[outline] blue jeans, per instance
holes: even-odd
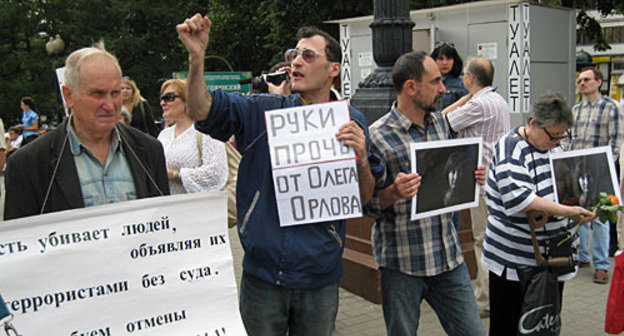
[[[595,269],[608,270],[610,266],[610,263],[608,258],[610,234],[610,227],[609,222],[602,223],[598,218],[591,223],[593,229],[592,246],[593,265]],[[590,262],[589,243],[590,225],[580,225],[580,234],[579,257],[581,262]]]
[[[321,288],[306,290],[295,290],[277,286],[252,276],[244,272],[241,280],[240,311],[244,325],[249,336],[329,336],[333,333],[338,307],[338,283],[331,284]]]
[[[426,300],[435,311],[442,326],[449,336],[480,336],[485,335],[484,325],[481,321],[466,265],[463,263],[454,269],[435,276],[427,277],[418,277],[405,274],[396,270],[381,268],[382,301],[384,318],[388,336],[416,336],[419,325],[420,307],[422,299]]]

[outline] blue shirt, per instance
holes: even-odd
[[[311,224],[280,227],[266,129],[265,111],[303,105],[298,95],[283,96],[266,94],[246,96],[225,93],[218,90],[211,93],[212,103],[208,118],[195,122],[196,129],[208,134],[217,140],[226,141],[234,134],[237,147],[242,155],[238,172],[238,178],[236,190],[239,234],[245,253],[243,261],[243,269],[248,273],[269,283],[292,289],[310,289],[319,288],[338,281],[342,275],[342,258],[345,236],[346,220],[335,220]],[[368,136],[368,130],[364,116],[357,109],[350,107],[351,118],[356,121]],[[376,160],[369,155],[369,164],[374,168]]]
[[[32,110],[27,110],[29,111],[23,111],[22,116],[22,124],[26,127],[30,127],[34,126],[34,122],[38,122],[39,121],[39,117],[37,113]],[[23,130],[22,134],[23,138],[25,138],[32,135],[38,135],[38,131],[36,130]]]
[[[370,128],[371,147],[370,154],[378,156],[385,165],[385,173],[382,178],[376,179],[375,195],[365,208],[367,215],[376,219],[373,229],[373,237],[375,258],[379,266],[400,271],[406,274],[417,276],[434,276],[453,269],[463,263],[463,256],[458,236],[452,221],[452,213],[443,214],[414,221],[410,220],[412,203],[412,199],[401,199],[386,209],[381,209],[378,196],[380,191],[392,184],[399,172],[411,173],[410,143],[450,139],[450,135],[447,125],[440,113],[427,114],[425,118],[425,129],[413,123],[396,109],[394,104],[390,112],[375,122]]]
[[[111,135],[111,144],[105,165],[102,164],[80,140],[76,135],[70,121],[67,124],[67,130],[69,137],[70,150],[73,155],[78,175],[85,207],[121,202],[135,199],[137,198],[131,169],[121,145],[121,139],[116,127]]]

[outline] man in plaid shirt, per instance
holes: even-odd
[[[463,257],[457,233],[453,225],[451,213],[439,215],[414,221],[410,220],[412,199],[418,191],[421,178],[419,174],[411,172],[409,152],[410,143],[449,139],[450,132],[441,114],[431,114],[432,107],[441,94],[445,92],[441,74],[434,60],[423,53],[410,52],[401,56],[394,65],[392,73],[394,85],[398,96],[389,113],[377,120],[370,128],[371,147],[370,152],[380,157],[385,165],[383,176],[377,180],[373,198],[366,208],[367,214],[377,220],[373,228],[374,252],[381,274],[383,312],[388,335],[416,335],[418,328],[421,302],[424,298],[436,312],[447,335],[481,336],[485,334],[484,327],[480,319],[468,272]],[[485,170],[482,165],[475,173],[476,181],[483,186],[485,178]]]
[[[624,121],[622,113],[616,101],[608,97],[601,95],[599,89],[603,81],[603,74],[597,68],[586,68],[581,71],[578,80],[578,87],[583,99],[573,107],[575,122],[571,134],[571,139],[564,139],[560,145],[567,150],[594,148],[600,146],[611,146],[613,152],[614,162],[618,162],[620,146],[624,138]],[[595,269],[594,282],[604,284],[608,283],[608,270],[610,266],[609,257],[609,248],[610,228],[608,223],[602,223],[597,219],[592,223],[593,233],[593,243],[592,250],[593,262]],[[580,267],[588,267],[590,259],[589,248],[589,236],[590,226],[582,225],[580,229]],[[612,227],[617,223],[611,223]]]

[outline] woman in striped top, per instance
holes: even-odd
[[[490,288],[490,336],[501,335],[517,335],[522,301],[522,294],[516,270],[519,265],[536,266],[527,217],[527,212],[531,210],[540,210],[551,216],[562,215],[580,215],[573,219],[588,223],[596,215],[579,206],[567,206],[554,202],[554,190],[549,161],[549,153],[562,151],[559,143],[568,133],[568,129],[573,125],[573,117],[570,108],[560,94],[550,93],[543,96],[531,106],[528,124],[516,128],[500,139],[496,146],[488,174],[486,185],[488,216],[483,255],[483,265],[489,270]],[[550,218],[544,229],[535,230],[540,246],[544,246],[544,238],[560,235],[572,229],[575,223],[567,219]],[[563,291],[563,281],[576,275],[572,273],[560,277],[560,291]]]

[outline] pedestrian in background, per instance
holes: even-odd
[[[442,81],[445,87],[445,92],[442,94],[438,103],[441,111],[469,93],[466,89],[460,76],[462,71],[463,62],[457,51],[452,43],[440,42],[435,47],[431,55],[437,64],[442,75]],[[453,222],[456,230],[459,231],[461,222],[461,212],[455,212],[453,215]]]
[[[193,120],[189,115],[186,103],[187,95],[187,80],[171,79],[163,83],[161,87],[160,104],[163,110],[163,116],[167,121],[171,121],[173,125],[161,131],[158,137],[164,148],[171,193],[178,194],[214,190],[223,188],[228,178],[228,168],[224,143],[213,139],[208,135],[197,131],[193,124]]]
[[[442,42],[436,45],[431,55],[431,56],[436,62],[443,77],[443,83],[446,89],[440,99],[442,110],[469,93],[465,87],[460,77],[462,70],[463,62],[453,44]]]
[[[571,131],[571,138],[562,140],[561,145],[565,150],[586,149],[602,146],[611,146],[614,162],[618,162],[621,146],[624,140],[624,116],[617,101],[602,95],[599,90],[603,82],[603,75],[597,68],[589,67],[581,70],[578,79],[578,89],[582,96],[581,101],[572,108],[575,120],[574,126]],[[597,218],[590,226],[580,226],[580,267],[589,267],[591,260],[595,269],[593,281],[596,283],[605,284],[609,282],[608,270],[610,266],[609,255],[613,255],[617,247],[617,231],[615,227],[616,223],[602,222]],[[590,229],[592,233],[592,246],[590,254]]]
[[[37,108],[36,104],[33,98],[27,96],[22,98],[21,97],[22,120],[22,124],[17,126],[18,129],[22,130],[22,134],[23,140],[21,145],[24,146],[29,143],[33,141],[38,138],[39,120],[39,112]]]
[[[157,138],[159,132],[156,125],[148,103],[141,95],[135,81],[126,76],[123,79],[121,92],[123,107],[131,116],[130,126],[131,126],[140,130],[145,133]]]

